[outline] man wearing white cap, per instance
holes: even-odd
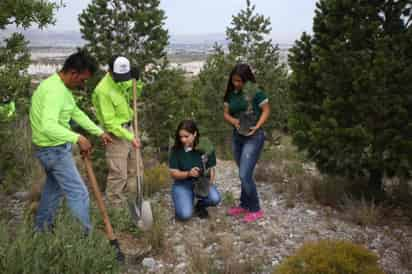
[[[92,102],[96,110],[96,115],[99,122],[104,129],[109,132],[113,139],[112,143],[106,147],[106,159],[108,170],[106,193],[109,203],[118,206],[127,199],[130,203],[135,200],[137,188],[136,181],[136,164],[135,153],[131,150],[139,148],[140,142],[138,138],[134,135],[132,127],[133,111],[130,106],[130,102],[133,97],[132,88],[132,78],[139,79],[137,70],[132,70],[130,62],[126,57],[119,56],[114,58],[110,63],[108,72],[96,87],[92,96]],[[138,80],[138,93],[141,93],[142,87],[142,82]]]

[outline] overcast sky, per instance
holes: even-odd
[[[226,28],[230,23],[233,15],[237,13],[246,6],[246,0],[161,0],[161,8],[165,10],[167,18],[166,21],[166,26],[171,34],[199,34],[224,33]],[[292,42],[299,37],[303,31],[311,32],[316,0],[252,0],[252,3],[256,5],[256,9],[259,13],[263,14],[271,19],[272,27],[272,37],[279,42]],[[58,12],[56,26],[50,29],[59,30],[74,30],[79,29],[77,18],[78,15],[92,0],[64,0],[66,7],[62,9]]]

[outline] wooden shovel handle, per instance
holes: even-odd
[[[141,200],[142,194],[142,188],[141,181],[143,174],[143,165],[141,153],[140,149],[136,149],[135,153],[136,155],[136,167],[138,183],[138,196],[139,200]],[[133,100],[134,120],[134,126],[133,126],[135,138],[139,138],[138,120],[137,103],[137,86],[136,79],[133,79]]]
[[[89,181],[90,186],[95,197],[100,213],[102,214],[103,220],[105,227],[106,234],[109,240],[115,240],[116,238],[113,232],[113,228],[112,228],[106,208],[99,188],[97,182],[93,169],[92,164],[88,156],[84,156],[83,159],[85,163],[87,174]]]

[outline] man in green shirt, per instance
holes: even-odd
[[[53,219],[61,198],[65,196],[69,207],[74,215],[88,231],[92,228],[89,215],[89,196],[87,188],[79,174],[72,156],[72,145],[78,143],[82,154],[89,154],[91,150],[91,144],[87,138],[82,135],[72,131],[69,122],[73,120],[90,133],[101,137],[102,141],[106,144],[111,142],[110,136],[92,122],[77,106],[73,97],[72,91],[76,89],[82,89],[86,80],[96,71],[95,61],[83,51],[78,51],[67,58],[61,71],[52,75],[41,83],[34,92],[31,99],[30,118],[32,133],[32,140],[36,148],[36,156],[40,161],[47,175],[35,221],[35,228],[38,232],[53,228]]]
[[[108,72],[96,87],[92,96],[92,102],[96,111],[96,115],[100,125],[111,134],[113,142],[106,146],[106,160],[108,168],[108,172],[106,188],[106,194],[109,202],[113,205],[118,206],[125,201],[131,202],[135,200],[137,190],[136,179],[136,159],[134,149],[138,149],[140,145],[139,139],[134,135],[132,127],[133,111],[130,106],[133,95],[132,84],[132,77],[138,80],[139,76],[133,75],[129,60],[122,56],[114,57],[110,63]],[[137,81],[137,88],[140,95],[142,88],[142,81]]]

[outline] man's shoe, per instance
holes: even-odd
[[[120,246],[117,239],[113,240],[110,240],[110,245],[114,248],[115,252],[116,260],[120,263],[124,263],[125,261],[125,256],[121,250],[120,251]]]

